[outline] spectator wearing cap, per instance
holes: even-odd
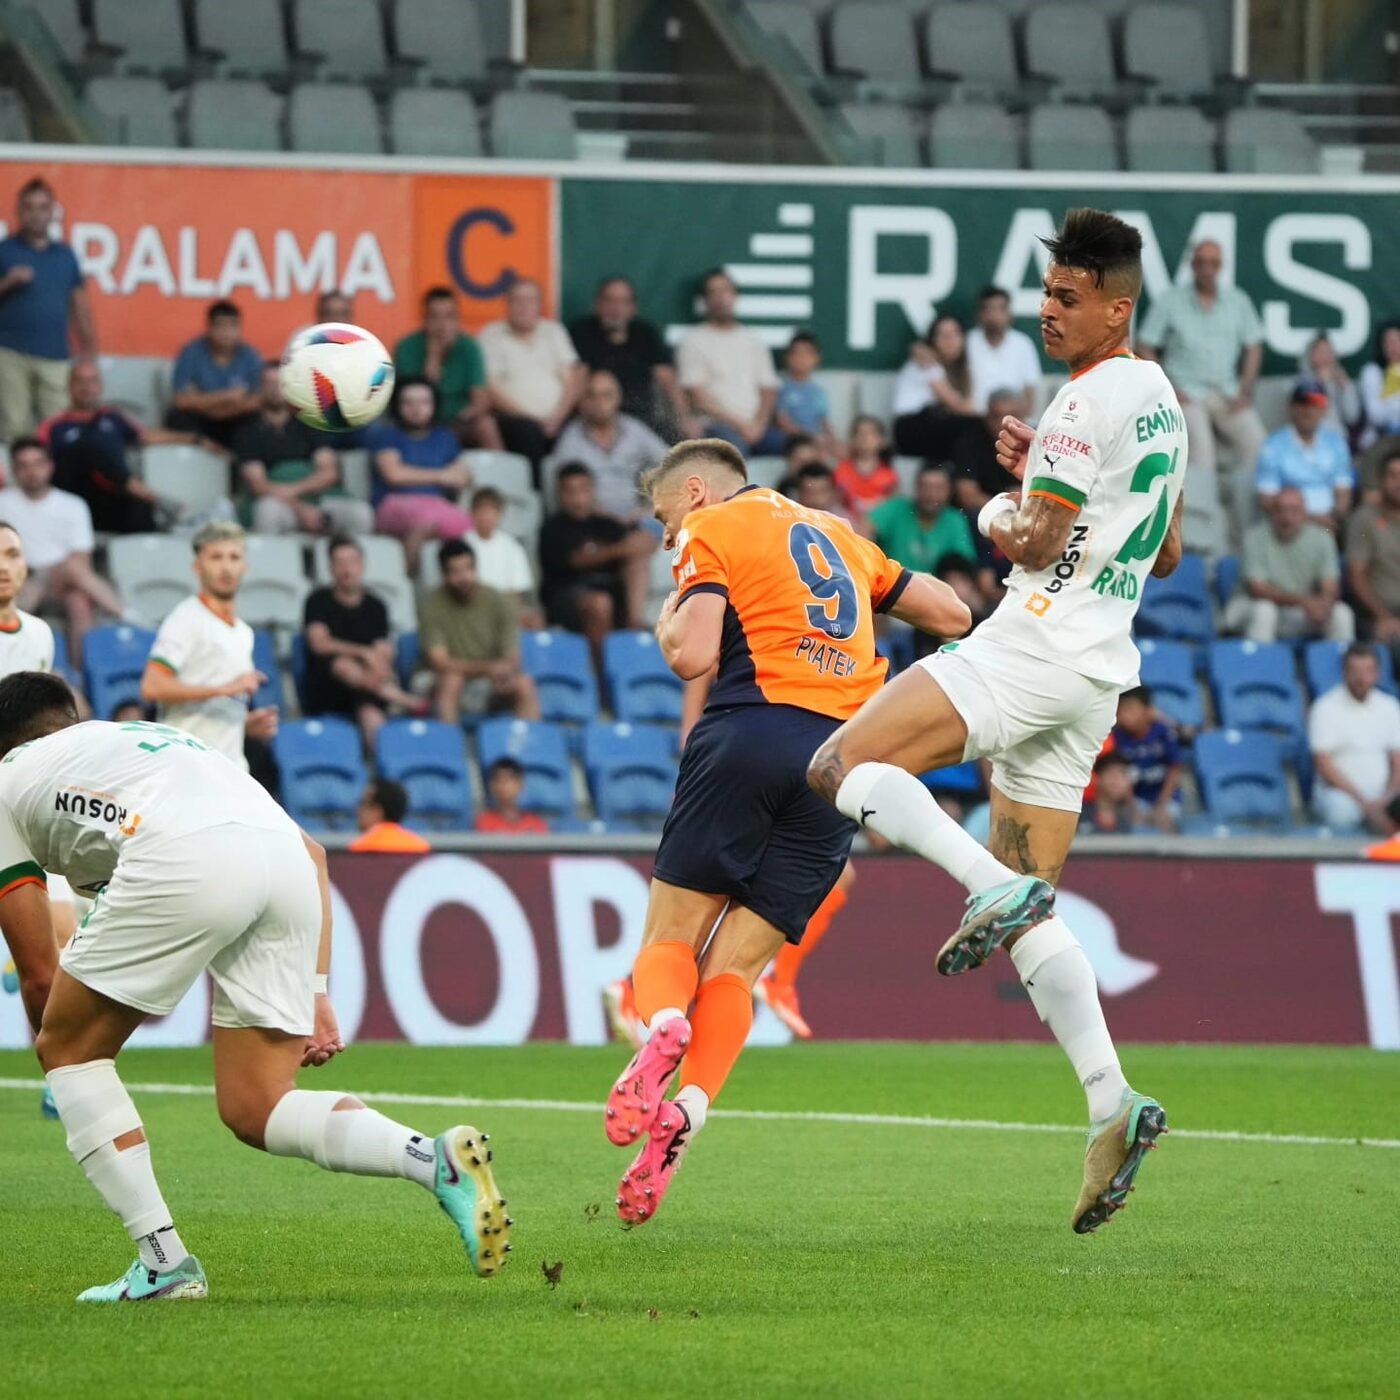
[[[205,334],[186,344],[177,355],[172,372],[172,399],[166,422],[171,429],[197,432],[227,446],[237,429],[258,412],[262,357],[242,339],[242,315],[236,303],[221,299],[207,308]]]
[[[1293,487],[1301,491],[1309,520],[1333,531],[1350,510],[1353,496],[1354,476],[1349,448],[1342,434],[1324,424],[1331,405],[1325,385],[1316,380],[1304,379],[1296,383],[1290,398],[1289,423],[1269,436],[1260,451],[1256,472],[1256,489],[1261,509],[1267,513],[1281,488]]]
[[[457,298],[449,286],[435,286],[424,294],[422,328],[401,338],[393,350],[396,376],[427,379],[437,390],[436,422],[455,431],[463,443],[483,449],[500,450],[502,440],[490,412],[485,361],[479,343],[462,329]]]
[[[1383,834],[1388,831],[1387,807],[1400,791],[1400,703],[1379,689],[1380,664],[1372,647],[1355,643],[1345,652],[1342,683],[1320,696],[1312,705],[1308,719],[1308,736],[1317,774],[1314,803],[1319,820],[1337,831],[1369,830]]]
[[[16,232],[0,242],[0,411],[6,440],[28,433],[42,420],[62,411],[65,402],[71,343],[82,356],[96,356],[97,341],[86,283],[71,246],[50,236],[56,207],[53,188],[38,176],[22,186],[17,198]]]
[[[506,503],[501,493],[493,487],[481,487],[471,497],[473,528],[464,537],[475,553],[478,578],[482,584],[513,599],[518,607],[520,626],[533,631],[544,625],[534,599],[534,577],[526,550],[521,542],[502,527]]]
[[[568,329],[578,355],[590,371],[608,371],[616,378],[622,394],[622,411],[666,439],[699,435],[698,425],[692,422],[686,398],[679,385],[671,353],[657,327],[639,315],[634,286],[626,276],[614,275],[604,278],[597,287],[592,313],[573,322]]]

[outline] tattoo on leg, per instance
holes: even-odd
[[[996,822],[990,847],[991,851],[999,860],[1024,874],[1036,873],[1036,863],[1031,851],[1029,835],[1030,831],[1029,823],[1021,823],[1008,816],[1000,816]]]
[[[846,775],[844,764],[841,757],[839,743],[833,739],[822,745],[812,759],[808,771],[808,785],[829,803],[835,804],[838,792]]]

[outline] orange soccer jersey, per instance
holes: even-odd
[[[782,704],[845,720],[882,686],[888,664],[876,654],[873,615],[892,606],[906,587],[910,573],[832,514],[804,508],[773,490],[749,485],[727,501],[688,514],[679,533],[675,575],[682,602],[698,592],[718,593],[727,599],[720,662],[706,708],[755,703]]]

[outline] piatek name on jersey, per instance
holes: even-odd
[[[79,792],[60,791],[55,794],[54,810],[58,812],[103,822],[109,825],[127,826],[128,809],[103,795],[91,795]]]

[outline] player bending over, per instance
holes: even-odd
[[[835,884],[849,853],[855,826],[809,791],[804,777],[811,753],[883,683],[886,664],[875,654],[873,611],[886,610],[931,633],[958,636],[970,623],[969,611],[946,584],[911,574],[830,514],[802,508],[774,491],[748,485],[744,458],[726,442],[707,439],[679,443],[644,482],[670,547],[676,549],[676,586],[657,623],[658,640],[671,670],[687,681],[718,667],[703,715],[684,746],[675,798],[658,847],[641,951],[632,970],[636,1005],[651,1034],[608,1096],[605,1128],[615,1145],[642,1145],[621,1183],[617,1204],[623,1222],[637,1225],[654,1216],[684,1155],[743,1048],[752,1023],[754,982],[786,940],[798,943],[810,918]],[[673,1102],[662,1097],[679,1065],[681,1086]]]
[[[206,968],[215,980],[212,1035],[216,1097],[221,1119],[243,1142],[274,1155],[303,1158],[335,1172],[409,1178],[432,1192],[458,1228],[476,1273],[489,1276],[506,1260],[510,1223],[492,1177],[484,1135],[466,1126],[429,1139],[338,1092],[297,1089],[298,1067],[323,1064],[344,1048],[325,989],[332,940],[326,856],[246,773],[187,733],[147,722],[78,724],[72,693],[61,677],[22,671],[0,681],[0,925],[18,964],[39,1057],[76,1161],[138,1247],[138,1258],[120,1279],[82,1292],[79,1302],[201,1298],[207,1295],[206,1274],[180,1238],[156,1180],[142,1122],[113,1061],[143,1019],[169,1014]],[[98,892],[93,908],[57,961],[43,869],[64,874],[79,891]]]
[[[967,639],[926,658],[874,696],[823,745],[811,763],[811,785],[842,812],[893,842],[943,867],[971,892],[964,920],[938,957],[939,972],[953,976],[979,966],[1004,945],[1043,1020],[1064,1048],[1086,1092],[1090,1122],[1083,1186],[1071,1218],[1076,1232],[1094,1231],[1124,1204],[1146,1150],[1167,1127],[1162,1106],[1127,1086],[1100,1007],[1094,973],[1076,938],[1054,910],[1054,893],[1076,829],[1083,791],[1114,717],[1119,692],[1137,684],[1139,660],[1130,632],[1145,578],[1171,574],[1181,554],[1180,511],[1188,442],[1177,399],[1159,365],[1134,359],[1128,348],[1133,309],[1141,290],[1141,237],[1134,228],[1104,212],[1081,208],[1070,212],[1050,249],[1040,324],[1047,355],[1068,365],[1072,374],[1034,431],[1014,418],[1006,418],[998,442],[999,461],[1026,486],[1019,495],[999,495],[982,508],[978,526],[1015,564],[1001,606]],[[993,756],[991,845],[986,851],[942,810],[915,774],[985,756]]]

